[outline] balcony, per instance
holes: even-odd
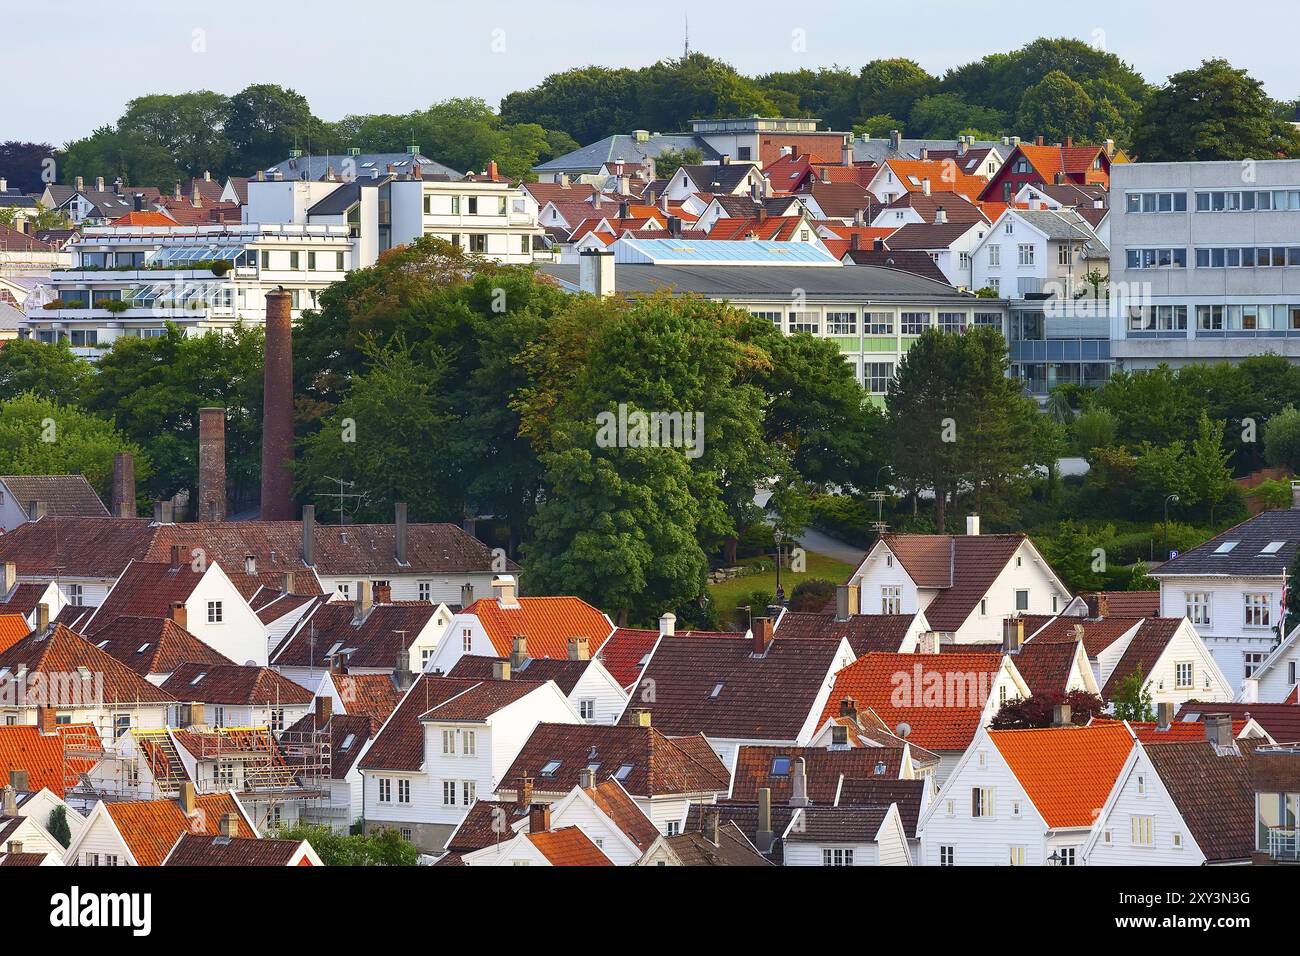
[[[1262,828],[1267,836],[1267,852],[1270,859],[1280,863],[1300,863],[1300,831],[1297,827],[1271,826]]]

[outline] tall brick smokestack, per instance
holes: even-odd
[[[199,521],[225,521],[226,512],[225,409],[218,407],[199,408],[199,487],[197,517]]]
[[[115,517],[137,517],[137,510],[133,454],[129,452],[118,452],[114,458],[110,512]]]
[[[261,519],[266,520],[293,520],[292,477],[290,466],[293,455],[291,305],[290,292],[277,287],[266,295],[264,387],[264,407],[262,437],[261,482]]]

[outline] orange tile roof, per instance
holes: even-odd
[[[754,238],[765,240],[790,240],[801,223],[805,221],[802,216],[769,216],[762,220],[755,218],[719,218],[708,235],[711,240],[745,240],[753,234]]]
[[[578,598],[570,596],[520,597],[516,608],[502,608],[496,598],[481,598],[463,610],[478,617],[498,656],[509,656],[515,636],[526,637],[529,657],[567,658],[569,637],[586,636],[589,640],[589,652],[594,655],[613,631],[613,625],[602,612]]]
[[[1129,726],[1144,745],[1164,743],[1206,741],[1207,737],[1206,725],[1201,721],[1174,721],[1167,728],[1159,729],[1157,722],[1140,722],[1130,721]],[[1247,720],[1233,720],[1232,731],[1234,738],[1239,736],[1247,724]]]
[[[870,707],[888,727],[896,729],[901,722],[910,725],[908,741],[929,750],[964,750],[976,734],[992,683],[1002,663],[1002,655],[984,652],[966,653],[914,654],[871,652],[839,671],[817,726],[838,715],[841,700],[852,696],[860,711]]]
[[[6,650],[29,633],[31,629],[23,615],[16,613],[0,614],[0,653]]]
[[[973,200],[979,197],[987,184],[986,180],[961,172],[957,167],[938,160],[913,160],[891,159],[886,163],[902,186],[909,191],[921,190],[920,182],[928,178],[931,184],[931,192],[953,192]],[[908,177],[913,177],[918,181],[915,185]]]
[[[174,227],[178,225],[177,221],[162,213],[155,211],[133,211],[111,221],[113,226],[153,226]]]
[[[534,834],[529,832],[526,836],[553,866],[610,866],[614,865],[586,835],[582,830],[575,826]]]
[[[1049,828],[1090,827],[1100,812],[1133,745],[1133,736],[1121,722],[1099,722],[1088,726],[999,731],[990,731],[989,736]]]
[[[232,796],[226,793],[200,795],[195,798],[196,814],[187,819],[177,800],[125,801],[105,804],[106,810],[139,866],[159,866],[184,832],[214,836],[220,833],[221,819],[228,813],[234,813],[238,820],[238,836],[256,838],[257,834],[248,824]]]
[[[659,834],[655,826],[616,780],[610,779],[584,791],[604,814],[644,853],[657,838]]]
[[[59,734],[43,737],[36,725],[12,725],[0,726],[0,782],[8,783],[10,771],[27,770],[29,780],[28,789],[33,793],[45,787],[60,798],[64,795],[67,778],[64,765],[64,735],[93,733],[93,727],[87,724],[69,725],[58,725]],[[87,770],[94,764],[87,761],[73,761],[74,766],[67,768],[74,771]]]

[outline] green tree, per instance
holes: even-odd
[[[899,117],[910,117],[914,105],[919,100],[937,91],[938,80],[912,60],[903,58],[873,60],[864,65],[860,71],[851,94],[851,114],[856,120],[881,114]]]
[[[914,135],[931,138],[952,139],[970,129],[979,130],[979,139],[989,139],[1007,126],[1006,117],[999,111],[967,103],[958,93],[935,93],[917,100],[912,107],[909,119],[909,130]]]
[[[292,148],[319,142],[324,132],[324,125],[313,116],[307,99],[296,91],[273,84],[252,84],[230,98],[224,131],[232,153],[230,165],[242,175],[252,175],[254,171],[268,168],[286,158]]]
[[[33,393],[25,393],[0,403],[0,473],[12,475],[47,475],[82,474],[102,497],[107,497],[115,453],[126,451],[134,453],[137,480],[147,480],[150,472],[149,460],[140,447],[130,441],[107,421],[72,405],[62,405]]]
[[[500,117],[506,124],[533,123],[547,129],[562,131],[579,143],[591,143],[615,133],[625,134],[642,121],[639,115],[638,70],[587,66],[549,75],[535,88],[509,93],[500,104]]]
[[[0,351],[0,401],[9,400],[24,393],[30,392],[61,405],[75,405],[83,399],[95,375],[92,366],[74,354],[66,341],[51,345],[29,338],[10,341]]]
[[[1235,69],[1226,59],[1208,59],[1197,68],[1172,75],[1166,85],[1155,91],[1143,110],[1134,130],[1134,148],[1143,161],[1202,161],[1276,158],[1300,155],[1300,132],[1278,116],[1260,81],[1254,79],[1243,69]]]
[[[655,159],[655,173],[657,178],[670,178],[682,166],[700,165],[703,161],[703,153],[698,147],[690,146],[680,150],[666,150],[660,153]]]
[[[67,819],[65,806],[60,804],[51,811],[46,824],[46,828],[50,835],[65,849],[69,846],[71,838],[71,831]]]
[[[41,194],[45,187],[45,173],[49,162],[55,158],[55,149],[51,144],[9,140],[0,143],[0,169],[4,169],[9,189],[31,194]]]
[[[1210,525],[1214,526],[1216,509],[1223,501],[1233,486],[1231,470],[1228,464],[1230,453],[1223,448],[1225,421],[1211,421],[1206,411],[1201,410],[1197,436],[1192,442],[1185,460],[1186,482],[1190,497],[1200,508],[1207,512]]]
[[[1294,472],[1300,472],[1300,410],[1289,404],[1265,423],[1263,436],[1265,459],[1270,466],[1287,468]],[[0,382],[3,382],[3,372],[0,370]]]
[[[299,824],[292,827],[283,828],[275,834],[279,839],[305,840],[312,846],[324,865],[333,867],[348,866],[416,866],[418,861],[418,850],[395,829],[387,827],[370,835],[336,833],[328,827]]]
[[[770,73],[756,78],[756,84],[769,95],[785,94],[793,98],[794,112],[785,114],[819,117],[830,129],[844,129],[850,126],[854,117],[845,110],[852,92],[856,77],[852,71],[836,67],[813,69],[806,68],[794,71]]]
[[[1110,699],[1114,719],[1134,722],[1149,722],[1155,719],[1152,692],[1140,664],[1134,672],[1122,679]]]
[[[1048,141],[1063,142],[1067,136],[1083,139],[1092,128],[1096,104],[1081,85],[1059,70],[1054,70],[1046,75],[1041,81],[1025,91],[1016,114],[1015,125],[1022,135],[1031,136],[1043,135]]]
[[[686,128],[690,119],[761,115],[765,116],[778,115],[778,107],[755,81],[741,75],[730,65],[698,52],[679,59],[663,60],[637,72],[638,113],[642,124],[652,130],[678,130]]]

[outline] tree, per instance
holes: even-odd
[[[304,148],[322,137],[324,125],[312,115],[307,99],[296,91],[273,84],[252,84],[230,98],[224,131],[232,153],[230,165],[245,175],[270,167],[287,157],[291,149],[300,146]]]
[[[1059,70],[1054,70],[1046,75],[1041,81],[1025,91],[1016,114],[1015,125],[1022,135],[1031,136],[1043,135],[1048,141],[1063,142],[1066,137],[1084,137],[1091,132],[1096,104],[1081,85]]]
[[[1270,466],[1287,468],[1294,472],[1300,472],[1300,410],[1289,404],[1277,414],[1270,418],[1264,426],[1264,449],[1265,459]],[[0,371],[0,384],[4,374]]]
[[[83,399],[95,375],[92,366],[74,354],[65,339],[56,344],[41,343],[34,338],[10,340],[0,352],[0,401],[10,400],[21,394],[30,392],[61,405],[75,405]]]
[[[958,400],[953,373],[957,365],[958,336],[928,328],[903,356],[888,387],[886,400],[888,445],[894,480],[917,495],[922,490],[932,491],[934,498],[934,527],[939,534],[945,531],[949,495],[956,491],[959,470],[955,431]]]
[[[761,115],[766,116],[779,115],[779,108],[755,81],[740,75],[731,65],[697,52],[679,59],[663,60],[637,72],[638,115],[642,124],[650,130],[677,130],[686,128],[690,119]]]
[[[1261,82],[1222,59],[1206,59],[1200,67],[1172,75],[1166,85],[1155,91],[1143,110],[1134,129],[1134,149],[1145,162],[1267,159],[1300,155],[1300,132],[1277,116]]]
[[[917,100],[911,110],[908,126],[913,135],[931,138],[952,139],[968,130],[979,130],[979,139],[990,139],[1006,126],[1006,116],[999,111],[967,103],[958,93],[935,93]]]
[[[1053,726],[1057,706],[1064,705],[1070,706],[1070,723],[1076,726],[1085,726],[1104,710],[1104,703],[1098,696],[1077,690],[1068,692],[1046,692],[1034,694],[1027,698],[1012,698],[1003,703],[990,722],[990,728],[996,730],[1044,728]]]
[[[615,133],[626,133],[640,122],[639,109],[638,70],[587,66],[549,75],[539,85],[528,90],[509,93],[500,103],[500,114],[503,124],[534,123],[547,129],[562,131],[581,144],[591,143]]]
[[[1292,561],[1287,574],[1284,607],[1284,618],[1281,632],[1284,636],[1290,634],[1293,629],[1300,624],[1300,577],[1300,550]]]
[[[297,841],[306,840],[317,854],[324,865],[332,867],[354,866],[416,866],[419,858],[418,850],[395,829],[387,827],[369,835],[359,834],[340,834],[325,826],[301,824],[281,829],[274,835],[278,838]]]
[[[47,143],[37,143],[8,140],[0,143],[0,167],[7,181],[8,189],[30,194],[41,194],[47,183],[48,174],[54,170],[55,148]]]
[[[756,78],[756,84],[770,96],[777,94],[787,94],[793,99],[793,111],[782,114],[818,117],[831,129],[841,129],[850,127],[853,118],[846,110],[856,77],[852,71],[836,67],[813,69],[806,68],[794,71],[770,73]]]
[[[1209,524],[1214,525],[1216,509],[1233,486],[1231,470],[1228,464],[1229,454],[1223,447],[1224,432],[1226,423],[1222,421],[1212,422],[1206,411],[1202,409],[1199,420],[1197,437],[1193,440],[1185,460],[1187,488],[1192,501],[1208,512]]]
[[[1110,699],[1114,719],[1135,722],[1148,722],[1154,719],[1153,697],[1149,684],[1140,665],[1133,672],[1122,679]]]
[[[903,58],[871,60],[861,68],[851,94],[851,115],[856,119],[879,115],[888,115],[896,117],[910,117],[915,102],[937,91],[938,80],[912,60]]]
[[[147,480],[150,473],[149,461],[142,449],[116,430],[110,422],[71,405],[62,405],[33,393],[25,393],[0,403],[0,473],[10,475],[49,475],[82,474],[102,497],[107,497],[115,453],[126,451],[134,454],[137,479]]]
[[[47,820],[46,829],[57,842],[66,849],[69,845],[71,840],[71,832],[66,813],[66,806],[60,804],[52,810]]]
[[[698,147],[690,146],[680,150],[664,150],[655,159],[655,174],[657,178],[670,178],[681,166],[700,165],[703,161],[703,153]]]

